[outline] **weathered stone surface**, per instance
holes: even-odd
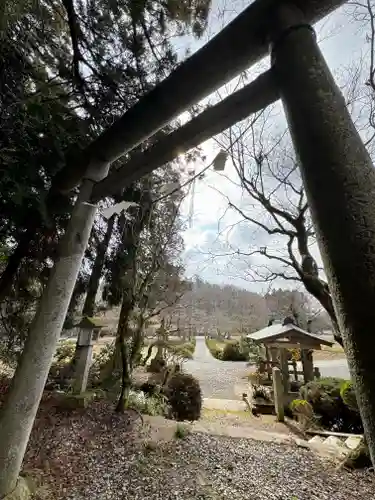
[[[344,444],[345,444],[346,447],[352,450],[356,449],[363,441],[363,437],[361,436],[351,436],[346,439]]]
[[[312,438],[308,442],[309,447],[319,455],[325,457],[329,457],[335,460],[345,458],[348,453],[349,453],[349,449],[345,447],[344,443],[338,437],[334,436],[330,436],[325,439],[322,437],[317,435]]]
[[[348,449],[345,446],[343,441],[339,438],[335,436],[329,436],[324,442],[324,446],[328,448],[332,451],[332,455],[333,454],[340,458],[344,458],[348,453]]]
[[[274,397],[275,409],[278,421],[283,423],[284,419],[284,396],[285,386],[283,383],[283,378],[280,369],[277,367],[273,367],[272,372],[273,385]]]
[[[310,443],[308,444],[317,445],[322,445],[325,439],[320,436],[316,435],[308,441]]]
[[[331,435],[325,439],[325,444],[328,445],[336,447],[341,448],[344,446],[343,441],[339,438],[335,436]]]
[[[89,404],[95,397],[95,392],[87,392],[80,394],[62,394],[59,398],[58,404],[59,408],[67,410],[72,410],[80,408],[86,408]]]
[[[297,7],[290,2],[280,2],[278,31],[287,30],[274,46],[272,57],[274,74],[278,84],[296,154],[315,232],[336,313],[340,331],[345,344],[345,351],[355,387],[358,403],[372,461],[375,465],[375,375],[372,345],[375,316],[375,289],[373,285],[375,276],[375,207],[374,203],[375,173],[373,162],[352,120],[344,97],[331,74],[317,43],[316,37],[308,27],[300,28],[306,21]],[[300,29],[289,30],[289,26],[298,24]]]
[[[4,500],[27,500],[31,498],[31,492],[28,485],[27,481],[23,478],[21,476],[18,480],[16,488],[9,494],[5,496]]]

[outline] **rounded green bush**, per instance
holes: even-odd
[[[213,349],[212,348],[211,353],[215,359],[222,360],[223,358],[223,351],[220,349]]]
[[[183,420],[194,421],[200,418],[202,406],[202,395],[199,381],[191,375],[183,372],[177,372],[171,377],[165,390],[165,391],[171,410],[172,417],[176,420],[183,421]]]
[[[224,361],[247,361],[249,353],[248,352],[240,343],[227,343],[223,351],[221,359]]]

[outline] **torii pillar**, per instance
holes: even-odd
[[[371,458],[375,466],[375,364],[374,360],[375,288],[375,170],[369,155],[352,121],[342,94],[337,86],[318,46],[314,31],[306,22],[301,11],[297,7],[284,4],[275,9],[271,39],[272,63],[299,162],[304,185],[339,324],[358,401]]]

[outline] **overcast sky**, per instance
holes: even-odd
[[[239,260],[228,254],[233,249],[238,248],[244,251],[248,249],[254,250],[263,246],[272,247],[274,251],[282,252],[282,242],[270,238],[261,230],[248,224],[239,223],[241,217],[233,210],[228,209],[228,199],[240,207],[246,207],[247,213],[255,218],[261,216],[259,208],[250,206],[248,198],[243,193],[239,185],[233,165],[228,161],[224,174],[215,173],[210,169],[204,179],[196,182],[193,203],[191,195],[187,197],[183,211],[188,226],[184,234],[186,249],[184,257],[188,276],[197,275],[208,281],[218,283],[229,283],[255,291],[265,291],[270,285],[253,281],[249,276],[250,271],[265,262],[260,255],[250,261]],[[341,85],[345,82],[348,68],[368,50],[365,35],[365,30],[358,22],[354,22],[347,6],[338,10],[316,26],[321,48],[332,71]],[[182,58],[187,50],[194,52],[246,7],[250,2],[243,0],[214,0],[207,33],[203,40],[196,41],[186,38],[178,41],[178,48]],[[286,126],[281,104],[271,110],[267,125],[274,136],[284,130]],[[210,140],[202,146],[206,157],[204,162],[199,161],[189,167],[198,171],[210,163],[218,151],[219,146],[215,140]],[[219,92],[223,97],[232,91],[233,85],[229,84]],[[295,285],[290,282],[277,281],[273,286],[290,287]],[[210,102],[217,100],[218,94],[209,97]],[[267,67],[269,61],[262,61],[262,69]],[[314,246],[313,252],[319,259],[318,250]],[[260,67],[254,69],[254,75],[260,72]]]

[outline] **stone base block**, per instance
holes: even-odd
[[[31,498],[32,494],[27,482],[24,478],[20,477],[17,482],[17,486],[16,487],[12,492],[5,496],[3,500],[28,500]]]
[[[92,402],[96,395],[95,392],[87,392],[80,394],[64,394],[59,397],[58,407],[62,409],[68,410],[72,410],[84,408],[87,408],[90,403]]]

